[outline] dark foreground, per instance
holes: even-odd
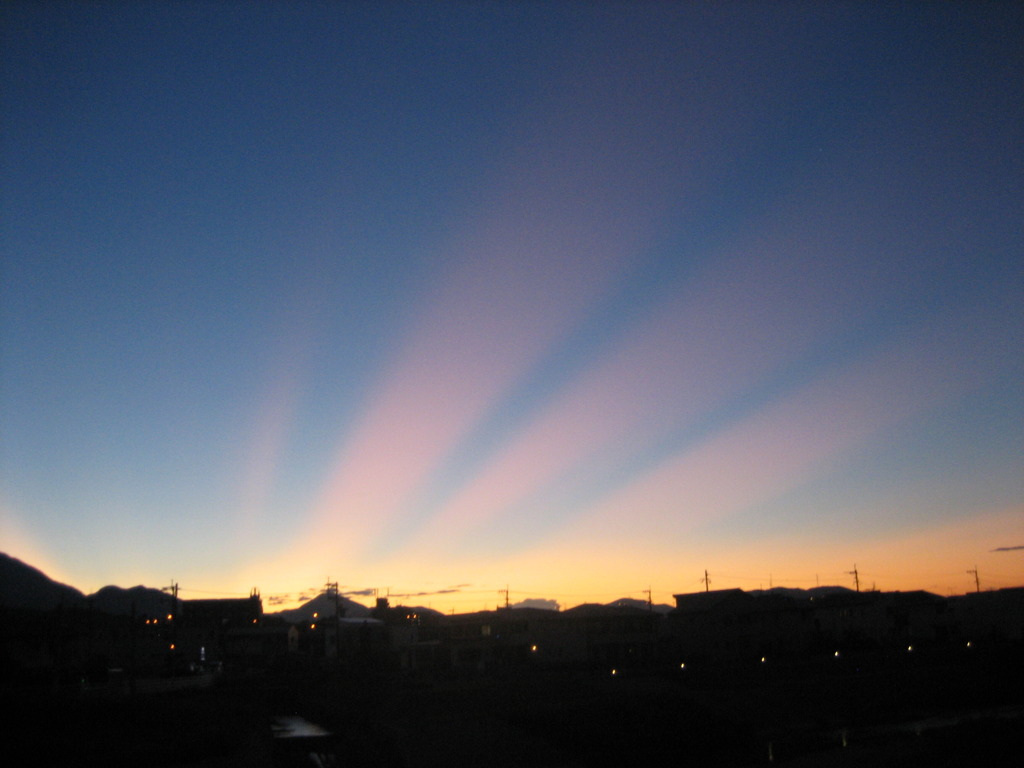
[[[524,671],[490,678],[433,680],[309,667],[236,679],[224,678],[212,689],[131,695],[102,692],[4,691],[16,710],[4,722],[6,766],[292,766],[317,764],[303,747],[284,747],[271,731],[274,716],[297,715],[332,732],[318,747],[321,763],[342,766],[611,766],[669,764],[831,766],[1018,766],[1024,707],[1020,686],[1022,663],[1009,653],[982,660],[945,660],[813,670],[706,670],[701,674],[649,670],[613,675],[594,670]]]

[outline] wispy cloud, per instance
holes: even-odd
[[[1024,550],[1024,545],[1019,545],[1015,546],[999,547],[990,551],[994,552],[1000,552],[1013,551]]]
[[[430,596],[434,595],[455,594],[463,591],[462,586],[469,586],[464,584],[461,586],[451,587],[443,589],[431,591],[423,591],[400,593],[390,593],[390,597],[402,598]]]
[[[344,596],[349,597],[357,596],[362,597],[374,596],[377,592],[377,590],[370,588],[362,588],[364,589],[352,590],[346,590],[340,593]]]
[[[413,591],[403,592],[389,591],[384,595],[390,599],[400,599],[438,595],[456,594],[462,592],[473,585],[470,584],[460,584],[436,590]],[[360,588],[362,589],[343,590],[340,594],[346,597],[366,597],[377,596],[382,593],[379,589],[369,588]]]
[[[263,596],[269,605],[279,605],[297,602],[305,602],[315,597],[323,591],[311,587],[310,589],[296,593],[279,593]]]

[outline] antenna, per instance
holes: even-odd
[[[340,654],[339,631],[340,627],[339,604],[339,587],[337,582],[331,582],[328,575],[328,580],[325,586],[325,596],[333,597],[334,607],[334,643],[335,659],[336,663],[340,663]]]

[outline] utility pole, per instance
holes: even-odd
[[[179,585],[172,580],[170,586],[163,588],[163,591],[169,592],[171,596],[171,616],[176,617],[177,615],[177,600]]]
[[[653,610],[652,598],[652,594],[651,588],[642,591],[647,595],[647,606],[649,611]]]
[[[136,670],[136,660],[137,638],[138,627],[137,626],[137,609],[136,600],[131,600],[131,622],[129,626],[129,660],[128,677],[129,691],[133,698],[136,691],[136,682],[135,678]]]
[[[498,594],[504,594],[504,606],[506,609],[510,608],[509,595],[509,589],[507,584],[505,590],[498,590]]]
[[[336,661],[340,662],[340,627],[338,582],[329,582],[329,576],[325,586],[325,594],[333,598],[334,603],[335,655]],[[325,638],[325,655],[326,653],[326,636]]]
[[[966,571],[969,574],[973,574],[975,580],[976,588],[976,592],[980,593],[980,581],[978,573],[977,566],[975,565],[974,569]]]
[[[848,575],[853,575],[854,577],[856,591],[858,592],[860,591],[859,580],[859,574],[855,563],[853,571],[847,572]]]
[[[708,575],[708,572],[705,568],[704,573],[704,577],[701,581],[705,584],[705,591],[709,593],[710,579]]]
[[[171,609],[168,618],[167,640],[170,652],[175,652],[177,644],[177,608],[178,584],[172,580],[170,586],[162,589],[168,591],[171,597]],[[168,655],[168,664],[172,658]]]

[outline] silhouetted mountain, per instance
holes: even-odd
[[[807,599],[836,594],[845,594],[855,591],[848,588],[840,586],[820,586],[815,588],[805,589],[797,588],[775,587],[765,590],[749,590],[748,594],[755,595],[782,595],[796,599]]]
[[[606,604],[611,607],[620,607],[625,606],[639,608],[646,610],[648,607],[647,601],[631,598],[622,598]],[[649,607],[653,612],[660,614],[666,614],[672,611],[675,607],[665,604],[654,604]]]
[[[88,596],[74,588],[54,581],[37,569],[0,552],[0,606],[45,611],[63,606],[81,608],[88,606],[105,613],[117,615],[130,615],[134,607],[137,616],[159,616],[167,613],[170,607],[170,597],[160,590],[138,586],[127,589],[109,585]]]
[[[0,552],[0,606],[41,610],[50,610],[60,606],[69,607],[82,607],[85,603],[85,596],[77,589],[54,581],[37,569]]]
[[[398,605],[391,608],[402,611],[410,615],[415,614],[421,618],[426,617],[436,617],[445,616],[442,612],[423,606],[410,606]]]
[[[54,581],[37,569],[0,552],[0,606],[41,610],[51,610],[60,606],[81,608],[89,604],[97,610],[114,615],[129,615],[134,611],[137,616],[160,616],[170,609],[170,596],[158,589],[137,586],[127,589],[114,586],[107,586],[87,597],[77,589]],[[298,608],[266,614],[293,623],[310,621],[316,613],[321,618],[334,616],[335,601],[332,596],[321,594]],[[840,586],[822,586],[808,589],[777,587],[766,590],[750,590],[749,595],[781,595],[796,599],[822,598],[829,595],[854,593],[851,589]],[[368,618],[371,614],[370,608],[341,595],[338,600],[346,618]],[[553,600],[529,599],[512,607],[558,610],[558,603]],[[603,606],[648,609],[647,601],[632,598],[621,598]],[[402,607],[409,612],[425,616],[442,614],[426,607]],[[673,610],[673,606],[658,604],[650,607],[655,613],[664,614]]]
[[[104,587],[89,597],[92,606],[97,610],[116,615],[130,615],[134,612],[136,616],[158,617],[169,612],[171,608],[171,597],[162,590],[144,587],[140,585],[128,589],[112,586]]]
[[[808,595],[812,597],[821,597],[833,594],[842,594],[854,592],[854,590],[840,586],[822,586],[806,590]]]
[[[298,623],[310,621],[314,618],[314,614],[318,614],[319,618],[331,617],[335,616],[335,597],[323,593],[297,608],[284,610],[271,614],[267,616],[277,616],[291,623]],[[343,617],[348,618],[368,618],[370,614],[370,609],[343,596],[338,596],[338,605],[344,610]]]
[[[509,606],[513,609],[526,608],[535,608],[545,610],[558,611],[560,607],[559,603],[553,599],[529,598]]]

